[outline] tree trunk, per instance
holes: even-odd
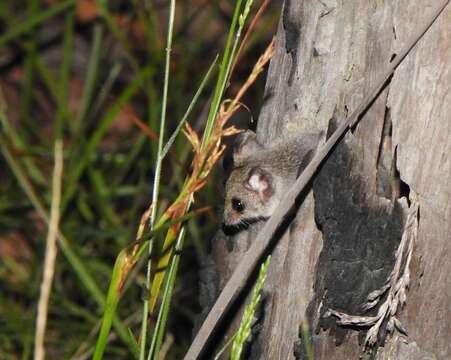
[[[260,330],[251,345],[251,357],[257,359],[307,359],[308,343],[312,343],[314,359],[357,359],[361,356],[382,359],[450,359],[451,355],[451,195],[449,183],[451,172],[451,6],[449,6],[395,72],[391,80],[366,112],[353,133],[348,133],[324,164],[294,221],[274,250],[264,292],[264,308],[259,318]],[[408,1],[353,0],[347,1],[286,0],[277,35],[276,52],[270,64],[264,105],[258,121],[257,136],[261,143],[268,144],[288,132],[300,134],[314,130],[330,131],[356,107],[414,29],[425,21],[438,0]],[[369,293],[383,286],[395,263],[395,251],[399,245],[414,194],[418,196],[420,218],[410,271],[411,280],[406,305],[397,315],[408,332],[407,337],[395,331],[394,335],[385,337],[385,322],[376,346],[363,354],[364,329],[342,327],[327,311],[331,309],[354,315],[376,315],[377,308],[367,313],[361,309]],[[213,242],[213,253],[218,265],[221,289],[258,230],[238,234],[234,239]],[[299,332],[302,323],[308,324],[308,331]],[[233,243],[233,249],[226,247],[227,241]]]

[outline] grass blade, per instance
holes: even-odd
[[[242,0],[237,0],[234,11],[232,22],[230,27],[224,52],[216,85],[214,95],[207,120],[206,126],[202,142],[202,147],[204,148],[209,140],[214,123],[216,115],[219,109],[220,104],[224,91],[226,82],[228,77],[228,73],[227,73],[230,68],[228,65],[230,61],[232,46],[232,42],[235,32],[236,25],[238,21]]]
[[[98,126],[86,145],[85,145],[84,150],[80,157],[77,157],[77,163],[74,169],[71,171],[70,176],[67,182],[65,194],[63,198],[61,212],[63,213],[73,196],[77,188],[77,183],[84,170],[89,162],[90,157],[95,150],[97,146],[103,138],[106,132],[116,117],[123,107],[135,94],[139,89],[145,79],[146,79],[150,72],[149,68],[144,68],[127,87],[118,98],[104,117],[100,121]]]
[[[94,28],[93,43],[87,69],[85,81],[84,80],[83,94],[81,99],[80,108],[74,125],[77,129],[76,133],[79,133],[81,128],[83,127],[83,121],[85,120],[88,109],[92,101],[93,94],[95,86],[95,82],[97,78],[97,72],[100,60],[101,48],[103,32],[101,24],[96,24]]]
[[[172,248],[177,237],[177,235],[169,230],[165,239],[162,252],[164,254],[158,263],[158,269],[164,269],[168,265],[172,255]],[[152,284],[151,298],[150,303],[150,311],[152,312],[158,299],[159,291],[165,275],[165,271],[161,271],[156,274]],[[228,46],[225,51],[222,62],[221,69],[218,79],[221,88],[223,89],[222,85],[228,74],[221,74],[222,69],[227,69],[227,65],[229,61],[230,51],[229,47],[231,47],[232,41],[227,41]],[[238,19],[239,9],[241,5],[241,0],[238,0],[236,6],[232,23],[229,35],[230,39],[234,38],[230,34],[234,35],[234,30]],[[210,125],[207,122],[206,128],[203,135],[202,142],[206,146],[211,133],[216,115],[216,113]],[[221,92],[217,93],[218,84],[215,90],[215,97],[219,96],[219,100],[221,100],[223,93]],[[191,201],[185,210],[188,211],[191,204]],[[211,107],[214,105],[215,99],[214,97]],[[207,132],[210,127],[210,133]],[[210,117],[207,121],[210,121]]]
[[[130,255],[127,248],[121,251],[116,259],[108,291],[100,333],[96,345],[93,360],[102,360],[109,333],[120,297],[122,287],[129,272],[149,244],[147,240],[141,247],[133,249],[135,250]]]
[[[105,297],[91,275],[88,271],[86,266],[70,246],[70,243],[66,237],[59,231],[58,236],[59,245],[64,255],[82,283],[99,306],[103,307],[105,303]],[[27,179],[24,171],[14,157],[11,152],[7,147],[6,142],[4,138],[0,138],[1,149],[4,156],[22,188],[29,198],[35,209],[39,215],[48,225],[49,221],[49,217],[47,212],[44,207],[42,202]],[[128,344],[129,339],[125,327],[118,318],[115,318],[113,322],[120,337]]]
[[[70,77],[73,42],[74,20],[74,12],[69,12],[66,16],[65,32],[64,35],[63,46],[62,63],[60,69],[60,73],[58,85],[58,107],[56,112],[55,127],[54,132],[56,138],[61,138],[64,130],[64,122],[66,119],[65,115],[69,112],[67,107]]]
[[[67,259],[69,263],[81,282],[99,306],[103,307],[105,303],[105,298],[102,292],[99,288],[94,279],[88,271],[86,266],[70,246],[70,243],[61,231],[58,231],[58,242],[63,254]],[[44,206],[42,201],[36,193],[32,185],[29,181],[24,170],[21,165],[13,155],[4,136],[0,136],[0,148],[7,162],[18,181],[19,184],[29,199],[40,218],[48,225],[49,223],[49,216]],[[119,319],[115,316],[113,323],[119,335],[124,342],[127,344],[129,340],[126,328]],[[7,123],[5,111],[6,109],[0,92],[0,119],[2,123]]]
[[[113,15],[110,11],[108,7],[108,0],[95,0],[96,5],[100,11],[101,16],[105,21],[112,34],[114,35],[121,47],[128,62],[133,70],[137,72],[139,68],[139,65],[135,59],[130,49],[127,39],[117,25]]]
[[[99,90],[98,94],[93,102],[91,112],[87,115],[87,119],[91,119],[96,117],[99,112],[101,108],[105,103],[112,89],[115,82],[119,76],[123,67],[123,63],[117,62],[113,66],[106,79],[104,83]]]
[[[130,339],[130,343],[132,352],[133,353],[135,358],[138,359],[139,357],[139,346],[137,341],[131,329],[129,327],[128,330]]]
[[[174,285],[180,259],[179,251],[176,251],[174,256],[172,256],[173,248],[182,250],[185,231],[183,226],[178,234],[172,229],[169,230],[163,245],[163,254],[158,263],[158,269],[164,269],[170,262],[168,275],[167,275],[164,287],[164,292],[152,340],[151,349],[148,359],[154,359],[158,356],[164,334],[165,327]],[[233,60],[234,53],[233,49],[236,48],[236,42],[232,46],[232,40],[235,33],[236,24],[238,23],[242,0],[237,0],[227,42],[223,57],[219,75],[206,126],[202,139],[201,149],[205,150],[209,143],[210,136],[212,132],[219,106],[223,96],[226,83],[230,75],[231,64]],[[161,285],[165,276],[165,272],[161,271],[155,275],[152,285],[150,308],[152,310],[157,301]],[[191,195],[184,211],[189,211],[193,198]],[[244,25],[245,17],[240,19],[240,26],[238,34]],[[239,33],[235,38],[239,40]],[[248,0],[248,3],[252,1]]]
[[[218,57],[216,57],[210,67],[203,79],[195,94],[188,107],[186,111],[178,125],[164,147],[161,154],[161,159],[164,159],[175,140],[180,131],[191,113],[192,110],[196,104],[198,99],[202,92],[209,79],[212,72],[217,62]]]
[[[175,256],[173,260],[170,265],[168,273],[167,280],[165,284],[164,290],[162,298],[162,303],[157,319],[148,358],[148,360],[157,359],[161,348],[161,346],[165,332],[166,324],[170,307],[170,303],[172,298],[172,293],[174,288],[176,276],[180,260],[180,256]],[[180,230],[177,241],[179,245],[179,249],[183,249],[183,241],[185,234],[185,226]]]
[[[164,134],[166,118],[167,103],[167,99],[169,84],[169,77],[171,53],[172,48],[173,28],[175,13],[175,0],[171,0],[168,19],[168,31],[166,48],[165,69],[162,102],[162,106],[159,130],[159,137],[153,190],[152,201],[153,206],[150,217],[150,224],[153,228],[156,218],[158,207],[159,188],[160,182],[162,162],[161,154],[163,149]],[[141,337],[140,360],[144,360],[145,356],[145,350],[147,342],[147,333],[149,306],[149,302],[146,298],[143,305],[143,315],[141,331]],[[150,257],[147,265],[146,282],[147,288],[150,288],[151,276],[151,262]],[[149,247],[149,256],[151,251],[151,247]]]
[[[25,123],[29,122],[30,116],[29,117],[32,104],[33,98],[33,88],[35,80],[35,67],[37,51],[37,39],[36,32],[29,37],[28,45],[27,43],[26,48],[26,55],[24,63],[24,68],[25,72],[23,88],[23,94],[21,98],[21,104],[19,112],[21,119]],[[39,11],[39,5],[38,1],[34,0],[28,0],[27,3],[28,3],[27,16],[34,17]],[[31,124],[27,124],[28,126]]]
[[[98,360],[102,359],[104,353],[111,327],[121,295],[123,287],[131,270],[144,253],[152,244],[153,237],[158,233],[164,230],[168,227],[185,221],[207,210],[207,208],[202,208],[191,212],[177,219],[160,224],[160,221],[154,229],[145,234],[148,218],[145,213],[142,219],[136,237],[138,241],[120,252],[116,259],[111,278],[105,307],[103,316],[101,330],[96,345],[94,360]],[[139,349],[133,336],[130,341],[133,353],[139,354]],[[129,252],[130,247],[132,247],[132,251]],[[129,332],[129,340],[130,338],[130,330]]]
[[[2,131],[5,135],[14,145],[14,149],[25,152],[28,147],[28,144],[25,140],[12,125],[11,125],[6,117],[6,109],[3,109],[4,106],[3,101],[1,89],[0,90],[0,124],[2,127]],[[46,184],[48,182],[39,167],[29,158],[25,156],[23,163],[27,171],[30,176],[37,184],[42,185]]]
[[[28,18],[26,21],[17,25],[1,36],[0,37],[0,47],[4,45],[8,42],[23,34],[28,32],[38,25],[44,22],[50,18],[57,15],[75,5],[76,0],[67,0],[50,7],[48,10],[40,12],[33,17]]]

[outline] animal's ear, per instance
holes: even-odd
[[[262,201],[266,201],[273,195],[274,191],[272,177],[270,173],[260,168],[255,168],[251,170],[245,183],[245,187],[249,190],[257,193]]]
[[[236,139],[233,154],[233,161],[235,165],[241,163],[245,158],[259,150],[262,147],[257,141],[255,132],[248,130],[238,135]]]

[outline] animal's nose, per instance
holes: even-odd
[[[225,223],[222,224],[222,229],[225,234],[227,235],[229,231],[229,226]]]
[[[238,228],[234,227],[232,223],[231,223],[228,225],[225,223],[222,224],[222,229],[225,235],[230,236],[232,236],[239,232],[241,230]]]
[[[223,223],[227,225],[232,225],[235,223],[239,220],[239,216],[236,212],[231,209],[229,209],[224,211]]]

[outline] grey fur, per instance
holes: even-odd
[[[264,147],[257,142],[255,134],[251,131],[247,131],[238,137],[234,152],[234,167],[226,184],[226,197],[224,209],[223,222],[225,230],[237,232],[245,229],[253,223],[267,219],[278,205],[284,193],[294,182],[298,175],[308,163],[313,155],[321,137],[321,133],[311,133],[305,134],[301,137],[281,138],[269,147]],[[241,213],[232,208],[232,199],[238,199],[245,208]]]

